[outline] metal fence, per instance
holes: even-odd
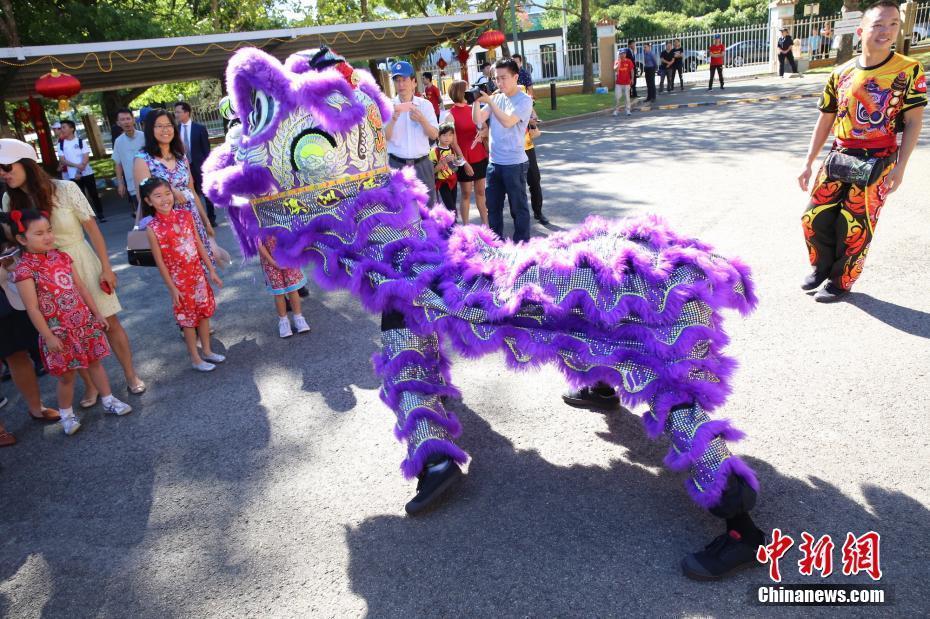
[[[192,110],[192,116],[195,122],[204,125],[207,129],[210,138],[216,138],[224,135],[225,131],[224,122],[218,111],[213,105],[208,107],[194,107]],[[97,121],[105,147],[108,153],[112,152],[112,133],[110,119],[102,118],[98,118]],[[85,135],[82,123],[78,123],[78,134],[82,136]],[[136,113],[136,124],[137,128],[141,129],[141,123],[138,119],[138,110]]]
[[[769,72],[769,46],[774,44],[766,23],[753,25],[706,31],[695,31],[639,37],[635,39],[637,74],[642,74],[643,54],[643,44],[650,43],[658,64],[661,65],[660,54],[666,47],[666,43],[673,43],[678,40],[683,50],[683,81],[687,83],[706,82],[709,63],[707,50],[714,40],[714,36],[719,35],[725,48],[724,56],[725,76],[730,77],[749,76]],[[618,50],[628,47],[625,41],[617,45]],[[641,77],[638,83],[644,83]]]

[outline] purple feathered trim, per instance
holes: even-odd
[[[461,425],[457,417],[453,413],[446,411],[444,415],[430,409],[421,407],[413,409],[409,412],[403,426],[395,425],[394,432],[397,439],[402,442],[406,442],[412,435],[418,422],[425,419],[447,431],[453,438],[457,438],[461,435],[462,429]]]
[[[744,438],[744,433],[733,426],[728,419],[719,419],[702,423],[695,433],[688,450],[680,453],[673,447],[671,447],[663,462],[671,469],[678,471],[684,470],[700,460],[710,443],[718,436],[728,442],[735,442]]]
[[[436,454],[444,455],[460,465],[465,464],[468,460],[468,454],[452,442],[438,439],[431,439],[421,444],[412,455],[401,462],[401,471],[406,479],[411,479],[417,476],[423,469],[430,457]]]
[[[743,479],[754,490],[758,493],[759,485],[755,472],[739,456],[731,456],[721,464],[714,482],[711,486],[699,489],[690,478],[686,480],[685,484],[691,498],[701,507],[708,510],[718,505],[726,488],[729,475],[736,475]]]

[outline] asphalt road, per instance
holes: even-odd
[[[806,197],[794,184],[817,112],[812,98],[775,103],[700,108],[562,125],[539,141],[546,210],[556,229],[571,226],[591,213],[618,218],[652,211],[753,266],[761,300],[755,315],[729,319],[730,349],[741,362],[729,403],[717,414],[731,418],[748,436],[734,448],[756,468],[763,488],[755,518],[766,530],[832,535],[838,551],[847,532],[880,532],[883,581],[893,592],[893,605],[875,609],[768,608],[753,604],[755,588],[768,582],[764,568],[715,584],[694,583],[680,576],[679,559],[720,532],[720,522],[696,509],[682,489],[682,478],[661,466],[667,445],[646,439],[636,412],[597,415],[561,405],[562,378],[552,369],[514,375],[498,357],[456,362],[452,373],[465,398],[452,406],[466,428],[461,444],[474,456],[455,498],[423,519],[404,518],[403,505],[414,490],[397,472],[402,450],[391,434],[393,415],[379,402],[369,359],[379,344],[378,322],[346,294],[314,291],[304,306],[314,332],[287,340],[278,340],[272,300],[264,291],[258,265],[237,263],[222,275],[215,343],[229,360],[210,376],[192,372],[170,313],[168,296],[154,269],[127,268],[121,250],[129,215],[114,216],[103,226],[118,269],[124,322],[149,392],[129,399],[136,411],[125,418],[103,418],[99,408],[83,415],[84,429],[73,437],[30,421],[8,382],[1,387],[12,400],[1,419],[22,441],[0,454],[0,615],[12,617],[499,616],[644,616],[925,615],[930,506],[927,466],[930,448],[925,422],[930,381],[930,293],[927,264],[930,150],[926,133],[900,190],[889,199],[864,273],[848,303],[823,307],[797,288],[808,267],[799,222]],[[797,543],[781,562],[785,583],[869,584],[868,576],[804,577],[797,571]],[[125,394],[124,378],[109,359],[114,388]],[[54,380],[42,380],[47,403],[54,403]],[[220,239],[230,250],[236,246],[226,225]]]

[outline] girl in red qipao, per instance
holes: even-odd
[[[95,386],[99,389],[105,412],[122,416],[132,411],[131,407],[113,396],[107,374],[99,361],[111,352],[105,334],[109,324],[100,312],[86,286],[72,266],[72,260],[69,255],[54,248],[55,240],[47,215],[33,210],[13,212],[11,216],[17,240],[23,247],[22,257],[14,272],[14,279],[30,319],[40,334],[40,345],[43,361],[50,374],[58,378],[57,394],[62,426],[66,434],[71,435],[81,427],[72,407],[76,370],[87,369]]]
[[[214,284],[222,288],[222,281],[217,274],[206,250],[195,229],[193,218],[189,212],[174,209],[174,196],[168,182],[158,177],[149,177],[140,187],[143,215],[152,218],[147,225],[149,241],[156,263],[170,293],[177,322],[182,329],[193,368],[199,371],[208,372],[215,369],[215,364],[225,361],[225,356],[211,351],[209,318],[215,313],[215,299],[204,272],[205,267]],[[203,353],[198,352],[197,343],[199,337]]]

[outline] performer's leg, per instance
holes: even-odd
[[[810,201],[802,216],[802,226],[813,272],[802,283],[802,289],[812,290],[820,286],[830,275],[836,262],[838,247],[837,226],[843,200],[850,187],[837,181],[828,181],[822,169],[818,174],[817,183],[812,192]]]
[[[891,165],[882,173],[877,181],[863,188],[854,185],[850,187],[844,199],[839,206],[835,226],[836,244],[835,259],[830,272],[830,284],[817,294],[814,299],[823,302],[830,302],[838,300],[845,296],[862,273],[864,264],[887,193],[884,187],[884,179],[894,166]]]
[[[738,457],[731,454],[726,441],[738,439],[743,435],[726,420],[712,420],[698,403],[672,405],[674,394],[666,393],[653,398],[646,424],[651,433],[661,426],[672,443],[665,461],[672,470],[688,470],[686,486],[693,500],[716,516],[725,520],[726,532],[717,538],[702,551],[687,555],[682,562],[683,571],[689,577],[701,580],[718,579],[739,569],[758,565],[755,558],[757,546],[764,542],[764,537],[749,515],[756,502],[758,483],[752,469]]]
[[[396,436],[407,445],[407,456],[400,466],[406,478],[419,477],[417,495],[406,505],[407,513],[415,514],[428,507],[462,475],[458,465],[464,463],[468,456],[453,440],[461,434],[461,427],[455,416],[444,409],[441,398],[445,396],[457,396],[458,392],[449,382],[449,362],[443,357],[436,334],[421,337],[405,327],[403,315],[395,312],[382,315],[382,354],[375,356],[375,367],[383,382],[381,398],[397,415]]]

